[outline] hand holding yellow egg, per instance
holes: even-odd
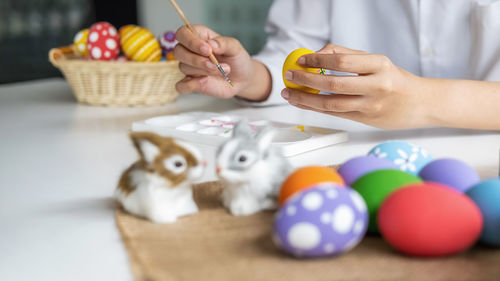
[[[315,52],[308,49],[300,48],[302,49],[297,49],[290,53],[284,62],[282,74],[285,85],[288,88],[294,89],[309,93],[315,94],[319,93],[319,90],[295,84],[290,82],[285,79],[285,73],[289,70],[300,70],[309,72],[314,73],[321,73],[319,68],[308,68],[300,66],[296,61],[302,56],[308,54],[314,53]]]

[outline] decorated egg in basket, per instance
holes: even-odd
[[[120,28],[120,40],[123,52],[130,59],[134,61],[143,62],[155,62],[160,61],[162,53],[161,48],[159,43],[154,36],[152,32],[147,29],[134,25],[127,25]]]
[[[173,51],[174,47],[176,46],[178,42],[176,39],[175,32],[171,31],[166,31],[163,35],[159,37],[159,41],[162,49],[163,55],[166,56]]]
[[[120,49],[119,46],[119,39],[117,31],[115,27],[109,23],[105,22],[97,22],[90,28],[87,40],[87,48],[91,59],[96,60],[103,60],[107,61],[116,59],[118,57]]]
[[[83,57],[87,56],[88,52],[87,45],[87,40],[89,32],[89,29],[83,29],[76,34],[73,41],[74,45],[74,49],[76,53],[77,53]]]

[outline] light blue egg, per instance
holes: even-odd
[[[491,246],[500,247],[500,179],[492,179],[480,183],[467,190],[466,194],[477,204],[483,216],[483,230],[481,234],[480,241]]]
[[[405,141],[399,141],[395,140],[393,141],[387,141],[379,144],[369,151],[368,155],[372,155],[380,158],[384,158],[389,160],[395,164],[401,170],[417,176],[419,172],[425,165],[433,160],[433,157],[424,149],[412,144]]]

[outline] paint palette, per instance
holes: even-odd
[[[202,112],[183,113],[185,114],[162,116],[153,118],[133,123],[132,128],[133,131],[151,131],[164,136],[172,136],[193,143],[217,147],[231,137],[233,128],[238,121],[242,120],[243,117],[234,115],[226,115],[218,113]],[[332,129],[308,126],[264,120],[255,120],[247,119],[253,131],[257,132],[261,126],[270,126],[276,129],[276,134],[273,140],[273,145],[280,146],[285,156],[291,156],[339,143],[347,141],[348,137],[346,132]]]

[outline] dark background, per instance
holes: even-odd
[[[50,0],[0,0],[0,83],[5,83],[60,76],[60,72],[48,62],[48,53],[51,48],[72,44],[73,38],[78,31],[85,28],[98,21],[106,21],[118,28],[126,24],[137,24],[137,0]]]

